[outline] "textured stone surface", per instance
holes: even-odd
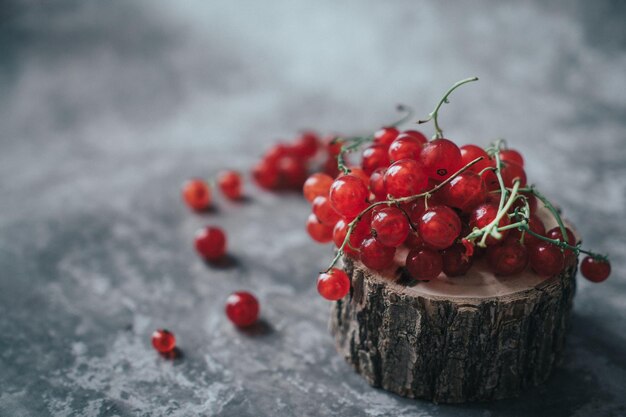
[[[625,6],[620,2],[512,2],[478,1],[452,7],[436,1],[361,2],[303,1],[266,2],[68,1],[47,2],[4,0],[0,12],[0,416],[141,415],[308,416],[337,414],[347,416],[614,416],[626,414],[626,281],[626,212],[626,47]],[[302,228],[308,207],[298,196],[278,197],[249,188],[250,202],[238,206],[220,201],[218,213],[193,216],[179,203],[178,186],[188,175],[210,175],[223,167],[246,169],[269,143],[302,127],[349,132],[369,131],[394,118],[393,106],[400,101],[414,105],[420,114],[428,112],[442,91],[455,80],[474,74],[483,79],[453,97],[441,120],[448,136],[459,142],[480,142],[504,136],[527,156],[529,176],[576,222],[587,245],[613,254],[614,277],[602,286],[580,281],[563,365],[545,385],[517,399],[486,404],[443,406],[401,398],[370,387],[337,354],[327,329],[328,304],[316,295],[313,279],[330,258],[329,249],[311,244]],[[228,232],[235,266],[213,270],[197,259],[190,244],[194,229],[207,222],[221,224]],[[244,287],[258,294],[266,326],[255,334],[238,333],[224,318],[222,308],[227,293]],[[158,325],[175,330],[184,356],[173,362],[161,359],[150,347],[149,334]]]

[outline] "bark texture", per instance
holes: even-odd
[[[390,281],[370,271],[361,264],[345,258],[344,265],[352,280],[352,288],[348,296],[334,303],[331,312],[330,329],[336,340],[338,350],[346,359],[370,384],[406,397],[428,399],[438,403],[454,403],[492,400],[515,396],[528,387],[539,384],[546,380],[561,357],[574,293],[576,267],[526,290],[498,297],[468,298],[449,298],[419,294],[419,284],[408,292],[407,287]]]

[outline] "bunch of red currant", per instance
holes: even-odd
[[[414,130],[401,131],[395,126],[385,127],[371,136],[335,140],[332,145],[342,144],[337,156],[339,173],[334,179],[329,174],[317,173],[307,178],[303,188],[305,198],[312,203],[312,213],[305,224],[312,239],[320,243],[334,242],[338,250],[328,270],[318,277],[318,291],[325,298],[338,301],[348,293],[351,284],[347,274],[334,266],[343,255],[358,259],[371,270],[384,271],[404,263],[407,273],[416,280],[427,281],[435,279],[442,273],[449,277],[465,275],[476,258],[483,257],[496,275],[505,276],[521,272],[529,265],[537,274],[547,277],[554,276],[575,265],[579,253],[587,254],[581,265],[582,275],[594,282],[604,281],[610,273],[610,265],[607,258],[580,248],[572,231],[564,225],[557,210],[535,187],[528,185],[522,156],[499,141],[486,149],[473,145],[459,146],[444,137],[438,122],[438,111],[458,86],[478,79],[472,78],[457,83],[447,92],[427,119],[418,123],[433,121],[436,133],[433,141]],[[345,164],[344,154],[358,149],[365,144],[359,168],[348,168]],[[537,213],[540,203],[552,213],[558,226],[548,230]]]

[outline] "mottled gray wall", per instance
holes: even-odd
[[[166,1],[3,1],[0,5],[0,416],[77,415],[373,416],[616,416],[626,414],[626,281],[626,209],[626,5],[618,1],[497,2],[375,1],[170,2]],[[587,245],[612,254],[614,276],[602,286],[580,281],[566,362],[547,385],[515,400],[466,406],[440,406],[402,399],[370,388],[338,358],[326,329],[328,303],[315,294],[315,273],[329,261],[330,249],[311,244],[302,228],[308,207],[298,196],[277,197],[249,187],[250,203],[236,205],[220,201],[217,214],[192,215],[179,203],[179,182],[191,175],[210,175],[225,167],[247,170],[269,143],[309,126],[322,131],[367,132],[394,118],[395,103],[407,103],[426,115],[447,85],[472,74],[482,79],[454,95],[441,117],[447,135],[458,142],[486,142],[502,135],[527,156],[529,177],[558,202],[579,228]],[[243,287],[259,295],[267,331],[255,335],[237,332],[221,312],[226,294]],[[195,228],[213,222],[227,229],[235,267],[210,269],[195,256],[190,242]],[[166,361],[152,351],[148,335],[157,326],[167,326],[177,334],[184,358]]]

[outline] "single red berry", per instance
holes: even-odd
[[[426,245],[423,240],[419,234],[411,230],[410,231],[404,243],[405,246],[410,249],[419,248],[424,248],[427,246]]]
[[[336,268],[332,268],[329,272],[319,274],[317,282],[317,289],[319,294],[325,299],[333,301],[339,300],[345,297],[348,293],[350,289],[350,280],[347,274],[343,270]]]
[[[416,280],[425,281],[429,281],[438,277],[438,276],[443,270],[443,263],[441,255],[436,250],[422,248],[412,250],[407,254],[406,268],[411,276]]]
[[[517,240],[509,238],[502,245],[490,246],[487,250],[487,260],[493,271],[496,275],[506,276],[516,274],[524,270],[528,262],[528,252],[526,247]]]
[[[556,246],[547,242],[541,242],[528,248],[529,262],[534,271],[539,275],[549,277],[557,275],[563,271],[565,265],[564,260],[564,256],[559,247]]]
[[[336,157],[328,157],[322,166],[322,172],[328,175],[332,178],[336,178],[340,173],[340,171],[338,167],[338,163]]]
[[[488,191],[493,191],[500,190],[500,184],[496,174],[494,170],[488,170],[484,172],[481,176],[485,184]],[[494,162],[494,166],[495,168],[495,164]]]
[[[536,215],[531,215],[528,223],[529,229],[533,232],[542,236],[546,235],[545,227],[541,219]],[[529,233],[524,233],[524,245],[528,247],[537,244],[542,240],[534,236]],[[512,229],[509,234],[510,238],[513,238],[519,241],[522,236],[522,231],[516,229]]]
[[[273,189],[277,188],[279,181],[279,172],[277,167],[275,163],[269,160],[264,159],[257,164],[253,169],[252,175],[256,182],[259,186],[265,189]]]
[[[572,230],[566,227],[565,230],[567,235],[567,239],[564,238],[561,232],[560,227],[555,227],[547,231],[546,236],[551,239],[557,239],[570,245],[571,246],[576,246],[576,238]],[[565,267],[571,267],[577,263],[577,256],[575,252],[569,249],[565,249],[563,252],[565,257]]]
[[[380,144],[387,148],[397,137],[400,133],[398,129],[394,127],[385,127],[377,131],[374,135],[374,143]]]
[[[370,190],[374,196],[377,201],[384,201],[387,197],[387,193],[386,188],[384,184],[384,176],[386,172],[387,168],[379,168],[372,173],[370,177],[369,186]]]
[[[332,207],[328,198],[321,196],[317,196],[313,202],[312,206],[313,214],[315,214],[320,221],[326,225],[333,226],[342,218]]]
[[[291,189],[301,189],[307,178],[308,177],[307,166],[304,160],[298,157],[288,156],[279,160],[278,165],[278,170],[281,184],[285,187]]]
[[[481,177],[477,174],[470,171],[466,171],[454,178],[440,191],[442,200],[444,204],[457,208],[464,212],[469,212],[475,207],[485,202],[487,195],[486,187]]]
[[[402,133],[389,147],[388,154],[390,162],[394,162],[403,159],[409,159],[418,160],[424,145],[413,137]]]
[[[428,183],[428,178],[423,167],[419,162],[413,160],[405,159],[393,163],[387,170],[384,177],[385,188],[389,194],[396,198],[411,196],[418,194],[426,190]]]
[[[537,199],[532,193],[528,192],[520,192],[519,194],[524,196],[527,202],[530,209],[530,214],[536,213],[537,209]],[[521,209],[525,206],[525,202],[522,198],[515,200],[512,206],[512,212],[517,208]],[[491,194],[498,202],[500,196],[495,194]]]
[[[306,224],[306,228],[309,235],[313,240],[319,243],[327,243],[331,241],[333,236],[333,225],[323,223],[318,219],[316,215],[312,213],[308,216]],[[323,198],[322,196],[317,198]]]
[[[292,146],[284,143],[276,143],[266,152],[263,159],[275,165],[277,165],[280,160],[286,157],[290,157],[295,156]]]
[[[440,252],[442,259],[442,268],[447,277],[453,277],[465,275],[472,265],[473,263],[473,258],[467,255],[465,246],[461,244],[457,243]]]
[[[343,216],[349,218],[353,218],[366,208],[368,204],[369,191],[361,179],[353,175],[345,175],[336,179],[331,186],[329,196],[331,204],[336,211]]]
[[[248,292],[240,291],[229,295],[226,301],[225,312],[229,320],[238,327],[247,327],[257,322],[259,315],[259,303],[255,296]]]
[[[418,224],[419,234],[427,245],[435,249],[444,249],[451,246],[459,235],[461,231],[461,221],[457,214],[449,207],[440,205],[432,207],[425,211]]]
[[[152,333],[152,345],[158,352],[163,354],[171,352],[175,349],[176,345],[176,339],[174,334],[169,331],[165,329],[158,329]]]
[[[362,160],[361,164],[362,168],[368,176],[377,169],[387,167],[390,163],[389,157],[387,149],[388,147],[381,144],[373,144],[367,148],[363,151]]]
[[[522,166],[515,163],[506,161],[507,162],[502,162],[501,174],[505,187],[512,187],[515,180],[520,180],[520,187],[524,187],[527,183],[527,179],[526,174]]]
[[[470,144],[468,145],[464,145],[460,147],[461,159],[461,165],[464,166],[468,164],[477,158],[481,157],[484,158],[472,166],[467,170],[477,173],[479,173],[488,167],[493,166],[493,162],[490,158],[486,151],[478,146]]]
[[[405,240],[409,232],[409,224],[407,218],[401,210],[395,207],[387,207],[380,210],[373,215],[371,225],[372,230],[375,232],[376,239],[384,245],[392,247],[399,247]]]
[[[214,261],[223,257],[226,251],[226,237],[222,229],[215,227],[207,226],[198,230],[195,235],[195,247],[198,253],[204,258],[210,261]]]
[[[306,200],[312,203],[315,198],[319,196],[327,197],[334,179],[330,176],[324,173],[314,173],[306,180],[303,186],[303,194]]]
[[[486,203],[474,208],[470,214],[469,225],[472,230],[475,228],[481,229],[491,223],[496,218],[498,210],[498,206],[495,204]],[[502,236],[499,240],[490,235],[486,238],[486,245],[493,245],[502,242],[509,232],[509,230],[505,230],[500,232]],[[503,227],[511,223],[508,216],[504,215],[498,223],[498,227]]]
[[[218,179],[218,183],[221,190],[223,194],[227,197],[232,200],[236,200],[241,198],[242,190],[242,182],[241,177],[239,173],[235,171],[226,171],[219,174]]]
[[[423,145],[427,143],[428,143],[428,139],[425,135],[418,131],[414,130],[406,130],[398,136],[398,138],[407,136],[411,137],[416,141],[422,144]]]
[[[183,184],[182,195],[185,202],[188,206],[194,210],[199,211],[203,210],[209,207],[212,199],[212,195],[210,187],[201,179],[190,179]]]
[[[429,177],[439,181],[444,180],[448,178],[462,167],[461,162],[461,152],[457,145],[448,139],[439,138],[427,143],[422,150],[420,158],[426,172]]]
[[[370,212],[367,212],[357,223],[349,238],[349,243],[344,246],[344,253],[353,257],[357,257],[359,249],[362,243],[370,234]],[[333,241],[338,248],[342,245],[345,239],[349,225],[349,221],[343,220],[343,219],[337,222],[333,230]]]
[[[581,263],[581,271],[584,277],[590,281],[598,283],[604,281],[609,277],[611,270],[610,264],[608,260],[599,259],[595,259],[592,257],[586,256]]]
[[[392,247],[386,246],[381,243],[373,237],[363,240],[360,249],[360,260],[368,268],[379,271],[389,268],[393,265],[396,249]]]
[[[511,149],[504,149],[506,150],[501,150],[499,154],[500,158],[502,161],[511,162],[515,163],[522,167],[524,166],[524,160],[522,156],[518,151]]]
[[[367,186],[368,185],[370,180],[370,176],[362,169],[358,167],[354,167],[352,166],[348,168],[350,169],[350,175],[356,176],[356,177],[360,178],[363,183]]]
[[[422,198],[401,204],[400,208],[401,207],[404,212],[408,214],[410,222],[416,230],[419,222],[426,209],[425,199],[422,196]]]
[[[315,132],[309,131],[305,131],[300,134],[296,139],[292,147],[294,154],[301,158],[305,159],[309,159],[316,155],[319,148],[320,144],[319,138]]]

